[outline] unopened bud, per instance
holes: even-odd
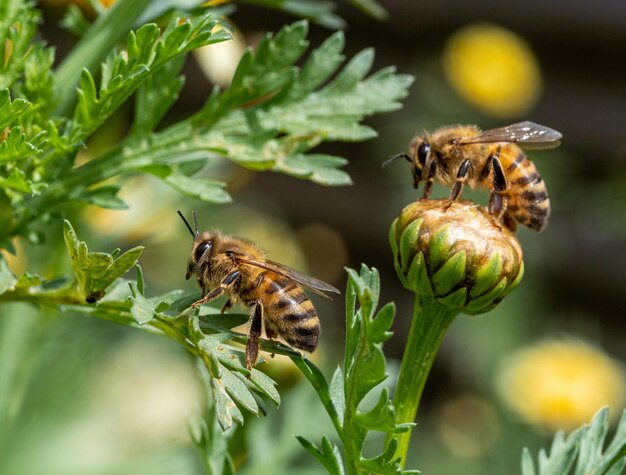
[[[393,222],[390,231],[390,238],[397,274],[405,287],[418,294],[430,295],[445,306],[454,307],[465,314],[478,314],[490,310],[518,285],[523,275],[522,249],[514,233],[496,221],[485,208],[468,201],[451,202],[444,199],[418,201],[406,206],[399,217]]]

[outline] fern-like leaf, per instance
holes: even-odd
[[[609,427],[608,416],[608,408],[604,408],[595,415],[590,424],[581,427],[566,437],[561,431],[555,435],[549,454],[542,449],[538,456],[538,467],[537,471],[529,450],[525,448],[522,455],[522,475],[617,475],[622,473],[626,463],[626,410],[622,415],[615,434],[610,443],[605,448],[605,442]]]

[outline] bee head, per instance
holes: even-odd
[[[424,169],[430,163],[431,151],[431,145],[427,138],[423,136],[416,136],[412,141],[410,145],[411,159],[413,167],[413,182],[415,188],[418,188],[419,183],[422,178]]]
[[[187,280],[193,275],[197,273],[197,270],[201,267],[203,263],[207,262],[212,251],[215,239],[212,233],[204,233],[196,237],[188,263],[186,277]]]
[[[197,218],[195,210],[192,213],[195,231],[180,211],[178,213],[192,235],[194,241],[187,268],[186,279],[189,279],[197,270],[201,261],[206,261],[210,255],[215,239],[214,234],[209,232],[201,234],[199,232]]]

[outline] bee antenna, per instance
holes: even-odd
[[[199,231],[197,217],[195,210],[192,210],[192,215],[194,223],[195,229],[195,235],[197,236],[199,235]]]
[[[182,211],[177,211],[177,212],[189,230],[193,237],[195,237],[193,230],[188,222],[181,212]],[[194,216],[195,218],[195,214],[194,212]]]
[[[397,154],[390,157],[384,162],[383,161],[382,167],[384,168],[388,166],[391,163],[397,160],[398,159],[403,158],[409,162],[410,164],[412,161],[410,157],[407,153],[403,152],[398,154]]]

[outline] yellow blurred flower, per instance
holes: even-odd
[[[526,112],[536,102],[541,88],[541,76],[537,60],[525,40],[508,30],[494,25],[486,24],[476,24],[461,29],[450,37],[445,47],[443,60],[446,76],[449,82],[459,95],[488,114],[498,117],[518,116]]]
[[[599,349],[581,341],[572,339],[547,340],[514,354],[502,366],[498,383],[499,391],[506,403],[526,421],[553,430],[574,428],[588,421],[604,405],[610,406],[612,416],[619,415],[625,402],[626,386],[623,369],[619,364]]]

